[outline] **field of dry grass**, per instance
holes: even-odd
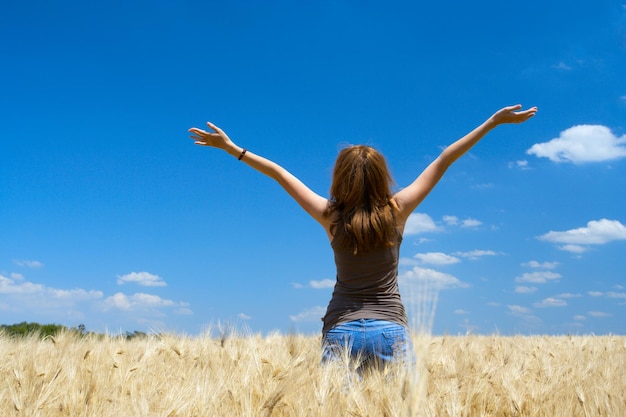
[[[414,367],[395,369],[365,375],[360,381],[346,366],[319,366],[319,337],[295,335],[231,335],[227,337],[212,337],[208,335],[194,337],[164,335],[141,339],[78,337],[67,334],[41,340],[37,337],[22,339],[0,335],[0,416],[87,416],[94,417],[147,416],[548,416],[626,416],[626,337],[620,336],[443,336],[415,335],[414,340],[419,359]]]

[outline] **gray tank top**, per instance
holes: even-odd
[[[352,249],[338,247],[332,242],[337,272],[337,279],[332,296],[323,319],[324,324],[322,330],[324,334],[336,325],[358,319],[376,319],[385,320],[408,326],[407,316],[400,295],[398,285],[398,264],[400,244],[403,239],[399,236],[397,245],[390,247],[382,247],[363,254],[354,254]]]

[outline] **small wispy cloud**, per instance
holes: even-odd
[[[129,283],[133,283],[142,286],[148,286],[152,287],[157,286],[167,286],[166,282],[162,280],[159,276],[146,272],[131,272],[131,273],[117,276],[117,284],[121,285]]]
[[[554,269],[560,264],[557,262],[540,262],[533,260],[530,261],[525,263],[520,264],[523,266],[535,269]]]
[[[555,307],[563,307],[567,306],[567,302],[565,300],[558,298],[553,297],[549,297],[544,299],[540,302],[534,304],[534,306],[538,308]]]
[[[468,228],[477,227],[483,224],[482,223],[482,222],[476,219],[469,218],[464,220],[461,223],[461,227]]]
[[[494,188],[494,184],[492,183],[481,183],[479,184],[475,184],[471,186],[472,189],[483,190],[491,189]]]
[[[498,253],[494,251],[490,250],[471,250],[473,251],[459,252],[454,252],[453,254],[460,257],[472,260],[476,260],[482,257],[487,256],[494,256],[498,255]]]
[[[557,273],[549,271],[537,271],[535,272],[531,272],[522,274],[522,275],[515,278],[515,281],[519,283],[544,283],[557,280],[561,278],[561,275]]]
[[[557,64],[553,65],[552,68],[559,70],[565,71],[569,71],[572,70],[572,67],[561,61]]]
[[[607,297],[612,298],[618,299],[622,299],[626,300],[626,293],[620,292],[615,292],[611,291],[606,293]]]
[[[327,279],[322,279],[320,280],[310,280],[306,285],[301,283],[295,282],[290,284],[293,288],[298,289],[309,288],[318,289],[322,289],[333,288],[335,284],[335,280]]]
[[[558,138],[555,138],[547,142],[534,144],[526,153],[534,155],[538,157],[545,157],[556,163],[573,163],[600,162],[614,160],[626,157],[626,134],[618,137],[607,127],[600,125],[578,125],[561,132]]]
[[[452,226],[458,226],[466,228],[476,227],[482,225],[482,222],[476,219],[471,218],[463,219],[458,218],[460,217],[450,215],[446,215],[441,218],[447,225]]]
[[[522,306],[516,305],[507,305],[507,307],[511,313],[518,314],[523,314],[525,315],[531,313],[532,310],[531,310],[528,308]]]
[[[316,306],[311,308],[310,308],[303,311],[294,315],[289,315],[290,320],[294,322],[319,322],[326,312],[326,308],[321,306]]]
[[[533,293],[537,291],[537,287],[520,286],[516,286],[515,291],[516,293],[523,294],[529,294]]]
[[[598,311],[590,311],[589,310],[588,315],[595,318],[600,318],[611,317],[612,315],[612,314],[604,312]]]
[[[252,318],[252,317],[242,312],[240,312],[237,316],[239,319],[244,320],[251,320]]]
[[[460,262],[460,259],[454,256],[448,255],[444,253],[440,252],[429,252],[425,253],[419,253],[413,256],[417,259],[423,264],[434,265],[446,265],[458,263]]]
[[[582,294],[578,293],[562,293],[558,295],[555,297],[562,299],[577,298],[581,298],[582,296]]]
[[[309,281],[309,286],[312,288],[316,289],[320,289],[333,288],[335,284],[335,280],[327,279],[323,279],[321,280],[313,280]]]
[[[44,266],[42,262],[34,260],[22,260],[14,259],[13,262],[16,265],[21,267],[36,268],[40,268]]]
[[[527,160],[519,160],[515,161],[509,162],[508,167],[511,168],[515,168],[523,170],[528,170],[530,169],[529,164]]]

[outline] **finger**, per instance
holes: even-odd
[[[221,129],[214,124],[210,122],[207,122],[207,126],[216,132],[221,133]]]
[[[188,130],[190,132],[197,135],[202,135],[200,134],[207,133],[202,130],[197,128],[192,128]]]
[[[509,111],[513,111],[518,110],[522,108],[522,105],[520,104],[515,104],[517,105],[508,106],[507,109]]]

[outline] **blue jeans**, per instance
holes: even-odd
[[[408,362],[412,357],[412,345],[409,333],[406,327],[393,322],[375,319],[360,319],[340,324],[327,331],[322,338],[323,351],[322,356],[322,363],[341,359],[347,354],[353,360],[359,360],[358,370],[373,366],[379,368],[395,362]]]

